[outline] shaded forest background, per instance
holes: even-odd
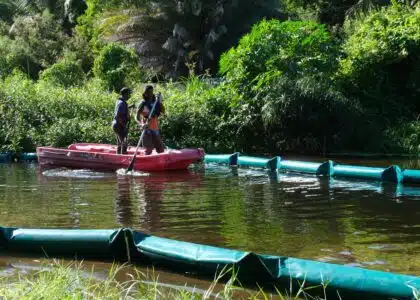
[[[241,151],[248,153],[293,153],[320,154],[332,152],[420,153],[420,1],[352,0],[269,0],[265,1],[155,0],[86,0],[0,0],[0,111],[3,121],[0,125],[0,151],[32,151],[39,145],[65,146],[74,142],[114,142],[110,125],[117,92],[123,86],[133,87],[136,92],[131,102],[138,103],[144,82],[155,82],[164,95],[167,113],[161,124],[166,144],[173,147],[204,147],[207,152]],[[129,134],[134,144],[138,136],[133,125]]]

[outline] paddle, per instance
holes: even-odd
[[[143,128],[141,135],[136,148],[132,159],[129,166],[126,171],[126,173],[130,172],[133,169],[138,150],[143,140],[145,132],[147,129],[152,116],[155,110],[156,105],[160,100],[160,94],[158,94],[158,96],[154,103],[152,108],[148,116],[146,123]]]

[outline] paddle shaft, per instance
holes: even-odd
[[[132,159],[129,166],[126,171],[126,173],[127,173],[133,169],[138,150],[143,140],[144,136],[154,112],[157,104],[160,100],[160,97],[158,97],[155,101],[151,110],[149,114],[145,125],[143,129],[139,140]]]

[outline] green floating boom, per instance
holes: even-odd
[[[35,153],[21,153],[19,156],[19,160],[24,161],[37,161],[37,154]]]
[[[211,278],[224,267],[234,267],[238,273],[238,279],[245,284],[277,288],[281,291],[288,291],[291,283],[296,286],[304,282],[306,287],[318,287],[324,283],[328,299],[338,299],[338,295],[343,299],[414,299],[413,291],[420,289],[420,277],[396,274],[294,258],[263,255],[220,248],[185,242],[151,236],[131,229],[95,230],[26,229],[0,227],[0,243],[1,251],[7,254],[46,255],[50,257],[65,256],[80,259],[87,258],[111,260],[161,266],[177,272],[192,272],[197,275]],[[323,288],[306,289],[307,294],[315,296],[324,293]]]
[[[14,160],[27,161],[37,161],[37,154],[35,153],[17,153],[8,152],[4,153],[0,153],[0,162],[10,162]]]
[[[8,162],[12,161],[12,153],[0,153],[0,162]]]
[[[301,161],[284,160],[279,157],[270,158],[263,158],[247,156],[242,156],[238,153],[233,154],[215,155],[205,155],[205,162],[209,162],[250,167],[266,168],[272,170],[278,170],[281,172],[295,172],[312,174],[335,177],[352,178],[372,180],[383,181],[397,183],[420,183],[420,170],[413,170],[409,169],[403,170],[398,166],[394,165],[387,168],[357,166],[337,164],[330,160],[322,163]]]

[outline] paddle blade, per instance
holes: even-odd
[[[135,154],[132,159],[129,166],[126,171],[126,174],[131,171],[133,170],[135,162],[136,156],[136,154]]]

